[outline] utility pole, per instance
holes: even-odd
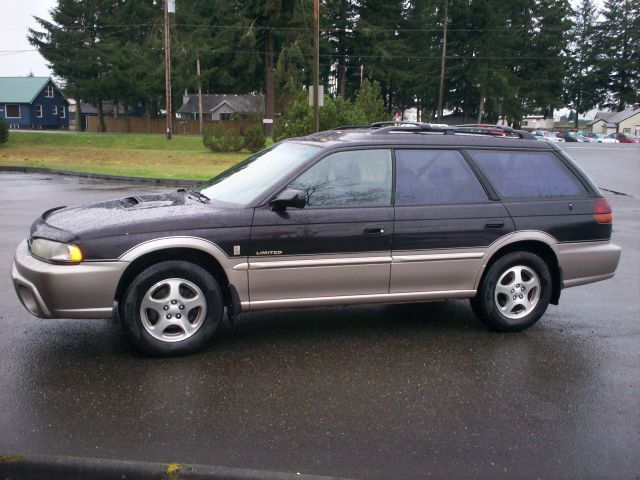
[[[165,85],[166,107],[166,121],[167,127],[166,138],[171,141],[173,128],[172,121],[171,85],[171,79],[170,62],[171,58],[170,51],[169,11],[169,2],[171,1],[174,9],[175,9],[175,4],[172,0],[164,0],[164,49],[165,71]]]
[[[314,132],[319,132],[319,0],[314,0],[314,21],[313,44],[313,121],[313,128]]]
[[[445,69],[445,65],[447,42],[448,11],[448,6],[449,0],[444,0],[444,18],[443,41],[441,61],[440,85],[439,90],[439,95],[437,117],[441,122],[443,115],[443,105],[444,89]]]
[[[198,97],[199,119],[199,134],[202,135],[203,133],[203,111],[202,94],[201,79],[201,75],[200,62],[199,53],[197,53],[197,65],[198,87]]]

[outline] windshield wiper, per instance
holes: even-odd
[[[181,192],[186,192],[187,194],[191,194],[203,202],[209,202],[210,200],[211,199],[204,194],[198,191],[193,188],[188,189],[184,188],[181,188],[176,191]]]

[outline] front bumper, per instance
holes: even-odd
[[[16,292],[23,306],[33,315],[43,318],[111,318],[117,285],[128,263],[120,261],[108,262],[86,262],[75,265],[63,265],[44,262],[32,256],[29,251],[25,240],[17,248],[11,275]]]

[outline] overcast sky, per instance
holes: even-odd
[[[33,16],[49,18],[48,11],[56,4],[56,0],[0,0],[3,5],[0,9],[0,76],[24,76],[32,72],[37,76],[48,76],[52,72],[47,68],[45,60],[37,52],[33,51],[18,53],[13,52],[17,50],[33,50],[27,39],[28,28],[37,26]]]

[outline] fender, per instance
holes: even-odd
[[[524,241],[535,241],[546,244],[555,254],[554,245],[558,244],[558,240],[554,237],[546,232],[533,230],[524,230],[508,234],[499,238],[488,247],[483,258],[483,262],[476,278],[474,288],[478,290],[480,281],[485,270],[497,253],[503,248],[511,244]]]
[[[248,284],[248,272],[241,270],[233,270],[236,265],[247,262],[247,257],[240,256],[231,258],[216,244],[204,238],[188,236],[171,236],[169,237],[163,237],[143,242],[133,247],[120,256],[118,260],[124,262],[131,262],[149,253],[164,250],[178,248],[182,248],[202,251],[213,257],[220,265],[226,274],[230,284],[236,289],[240,301],[249,301]]]

